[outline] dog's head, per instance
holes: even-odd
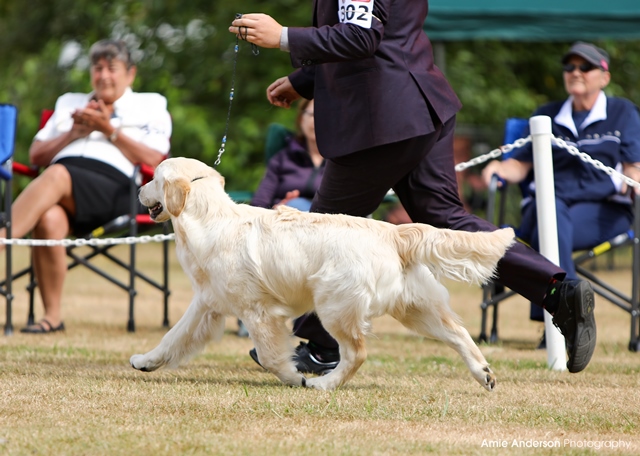
[[[221,187],[224,188],[224,178],[212,168],[197,160],[180,157],[166,159],[156,168],[153,180],[146,184],[140,189],[139,198],[142,204],[148,208],[151,218],[158,223],[165,222],[172,217],[178,217],[183,211],[193,183],[201,179],[208,178],[217,179],[220,183]]]

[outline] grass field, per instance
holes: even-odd
[[[251,340],[235,337],[235,321],[230,318],[222,342],[208,345],[205,351],[177,370],[141,373],[128,366],[129,356],[152,349],[162,338],[160,293],[141,286],[136,307],[137,333],[126,333],[127,295],[91,272],[80,269],[70,272],[65,288],[64,315],[67,332],[43,336],[23,335],[17,331],[26,319],[27,299],[23,281],[15,282],[14,336],[0,338],[0,454],[15,455],[205,455],[363,455],[636,454],[640,454],[640,354],[628,352],[629,315],[602,300],[597,300],[598,344],[592,363],[581,374],[551,371],[546,367],[546,352],[535,350],[542,328],[528,320],[528,303],[518,297],[501,306],[500,344],[480,347],[498,376],[497,392],[489,393],[475,382],[455,352],[442,344],[413,335],[389,318],[376,319],[368,344],[369,358],[353,379],[338,391],[326,392],[286,387],[248,358]],[[480,290],[451,283],[452,304],[474,338],[478,336]],[[174,259],[172,263],[171,323],[177,322],[191,298],[190,286]],[[154,271],[160,254],[156,245],[141,245],[139,257],[145,261],[145,270]],[[622,286],[629,283],[629,272],[625,268],[605,273]],[[16,247],[16,265],[26,262],[27,248]],[[38,302],[37,317],[43,313]]]

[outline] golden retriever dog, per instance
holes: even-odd
[[[177,255],[182,267],[191,280],[194,296],[184,315],[152,351],[131,356],[130,363],[136,369],[149,372],[164,366],[174,367],[203,348],[207,342],[223,335],[225,316],[234,316],[244,322],[255,345],[261,365],[288,385],[330,390],[341,386],[353,376],[366,358],[365,340],[373,318],[388,314],[413,331],[443,341],[459,353],[477,381],[488,390],[494,390],[496,380],[483,355],[450,307],[448,292],[438,279],[443,277],[474,284],[483,283],[494,274],[496,265],[514,240],[513,229],[474,233],[440,229],[424,224],[395,225],[367,218],[302,212],[282,206],[275,210],[234,203],[224,190],[224,178],[214,169],[194,159],[171,158],[158,165],[153,180],[141,188],[139,197],[157,223],[171,220],[175,234]],[[326,375],[306,379],[295,367],[288,320],[314,310],[326,329],[339,343],[340,362],[336,368]]]

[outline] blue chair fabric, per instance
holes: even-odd
[[[16,106],[9,104],[0,104],[0,175],[1,185],[2,223],[6,229],[6,237],[11,239],[11,205],[13,196],[12,193],[12,159],[14,154],[18,115],[18,111]],[[6,245],[5,252],[6,266],[5,271],[6,275],[4,280],[0,285],[0,293],[6,298],[6,306],[4,332],[6,336],[13,334],[12,316],[12,305],[13,297],[11,275],[12,277],[12,245]]]

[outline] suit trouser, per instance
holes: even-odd
[[[413,221],[432,225],[436,227],[467,231],[493,231],[497,229],[493,224],[465,211],[459,197],[453,153],[455,117],[443,124],[438,125],[434,133],[372,148],[328,160],[320,187],[312,203],[311,212],[330,213],[339,213],[365,217],[378,208],[389,188],[393,189]],[[540,306],[551,278],[564,278],[565,272],[535,251],[521,243],[515,243],[497,265],[498,281]],[[309,314],[299,319],[294,329],[294,334],[327,347],[337,347],[337,343],[322,327],[315,314]]]
[[[585,201],[568,204],[556,197],[556,210],[557,226],[563,228],[558,230],[559,264],[566,271],[568,279],[578,279],[573,258],[573,252],[592,248],[628,230],[633,220],[633,212],[630,205],[604,201]],[[534,199],[522,209],[522,218],[519,231],[519,235],[531,245],[534,250],[539,251],[539,238],[537,224],[536,200]],[[540,307],[532,305],[530,311],[530,319],[537,321],[544,321],[544,313]]]

